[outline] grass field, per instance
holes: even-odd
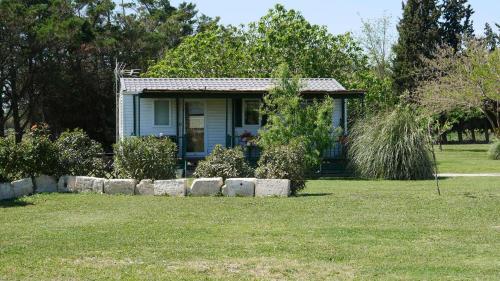
[[[432,181],[406,181],[317,180],[308,182],[308,187],[301,196],[290,198],[182,198],[69,194],[38,195],[11,202],[0,202],[0,279],[60,280],[124,279],[183,280],[249,280],[253,279],[298,280],[497,280],[500,275],[500,180],[496,178],[463,178],[441,180],[443,195],[437,197]]]
[[[491,160],[487,158],[487,150],[489,149],[489,145],[485,144],[467,144],[463,145],[443,145],[443,151],[439,151],[438,146],[435,146],[436,152],[436,156],[438,163],[438,168],[440,173],[500,173],[500,161],[496,160]]]

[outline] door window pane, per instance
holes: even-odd
[[[186,152],[193,153],[204,153],[205,149],[205,133],[204,135],[205,127],[205,106],[203,102],[195,101],[186,101],[185,106],[185,110],[186,114],[185,118],[186,132],[187,141],[186,146]]]
[[[257,100],[248,100],[244,102],[244,124],[247,125],[259,125],[259,114],[260,102]]]
[[[166,100],[155,100],[154,103],[154,124],[157,125],[161,125],[166,126],[170,125],[170,101]]]

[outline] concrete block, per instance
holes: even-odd
[[[104,182],[104,187],[103,189],[105,194],[124,194],[133,195],[134,193],[135,188],[136,184],[136,180],[132,179],[109,179]]]
[[[187,192],[187,179],[176,179],[174,180],[158,180],[154,181],[154,195],[158,196],[169,195],[167,196],[180,197],[185,196]]]
[[[33,183],[31,178],[27,178],[23,179],[11,182],[12,187],[15,199],[20,197],[29,195],[33,193]]]
[[[190,191],[190,195],[195,196],[214,196],[220,194],[222,185],[223,185],[223,180],[222,176],[217,178],[199,178],[194,180],[191,186]]]
[[[255,197],[265,197],[272,196],[283,197],[287,197],[291,194],[290,184],[290,180],[286,179],[256,179],[255,184]]]
[[[226,179],[224,188],[223,189],[223,195],[233,197],[237,196],[246,197],[250,197],[254,196],[255,188],[255,178],[228,178],[230,179]]]
[[[145,180],[141,180],[140,183],[137,184],[135,188],[135,194],[138,195],[154,195],[154,184],[152,180],[148,179],[143,179]]]

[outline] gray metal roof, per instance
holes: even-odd
[[[264,92],[268,91],[276,85],[276,79],[266,78],[120,78],[120,91],[141,92],[145,90],[155,91],[153,90],[166,91],[228,91],[232,92],[236,91],[247,92]],[[303,92],[328,92],[345,91],[345,88],[333,78],[304,78],[300,80]]]

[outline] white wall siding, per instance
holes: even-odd
[[[151,135],[159,136],[160,134],[165,135],[176,136],[176,108],[175,99],[166,99],[170,101],[170,125],[166,126],[160,126],[154,125],[154,101],[157,99],[147,98],[140,98],[140,126],[138,134],[142,136]],[[139,99],[135,102],[139,103]]]
[[[132,135],[134,130],[133,125],[134,127],[133,120],[133,101],[134,95],[126,95],[122,94],[120,97],[120,109],[119,107],[120,113],[119,117],[120,119],[120,129],[119,127],[120,138],[128,137]]]
[[[226,99],[207,99],[206,108],[206,117],[205,132],[207,140],[206,142],[207,144],[206,151],[208,155],[212,151],[216,144],[220,144],[225,147],[226,141]],[[230,119],[231,117],[229,113],[227,116],[228,123],[227,126],[227,134],[231,134]],[[231,109],[231,104],[228,100],[228,111],[232,110]]]

